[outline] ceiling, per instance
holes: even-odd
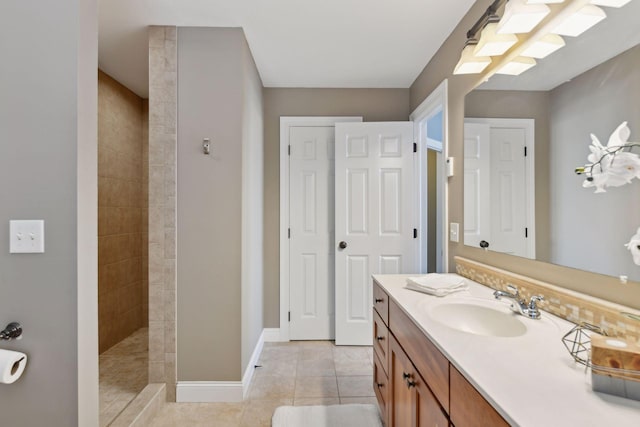
[[[150,25],[225,27],[239,27],[243,28],[265,87],[368,88],[408,88],[426,65],[471,6],[475,0],[181,0],[100,0],[99,25],[99,65],[102,70],[141,96],[148,97],[148,60],[146,27]]]

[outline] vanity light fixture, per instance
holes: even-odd
[[[491,62],[491,57],[475,56],[474,51],[477,45],[477,40],[471,39],[466,42],[461,55],[461,57],[454,70],[454,75],[467,74],[476,74],[481,73]]]
[[[600,8],[594,5],[588,4],[576,12],[570,15],[562,22],[551,31],[556,34],[575,37],[578,36],[602,20],[606,18],[606,13]]]
[[[545,4],[528,4],[523,0],[509,0],[505,7],[503,15],[498,25],[497,34],[513,34],[528,33],[540,23],[550,12],[549,7]]]
[[[536,65],[535,59],[528,57],[523,56],[519,56],[507,63],[495,72],[498,74],[512,75],[515,76],[520,74]]]
[[[499,56],[503,54],[516,43],[518,42],[517,36],[513,34],[497,34],[496,31],[500,18],[496,15],[488,17],[488,22],[482,30],[480,38],[474,50],[474,55],[482,57],[493,56]]]
[[[467,41],[453,74],[478,74],[489,68],[485,75],[485,81],[495,73],[517,75],[534,66],[536,62],[533,58],[542,59],[564,46],[565,42],[560,35],[577,36],[607,17],[606,13],[596,5],[611,7],[622,7],[632,0],[495,0],[467,33]],[[502,18],[496,23],[498,11],[503,11]],[[476,40],[480,33],[480,41]],[[521,36],[514,35],[528,33]]]
[[[565,46],[565,41],[559,36],[555,34],[548,34],[534,42],[521,53],[521,56],[539,59],[544,58],[559,49]]]

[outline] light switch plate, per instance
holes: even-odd
[[[449,177],[453,177],[454,175],[454,158],[452,157],[447,157],[446,162],[446,176]]]
[[[44,220],[10,220],[10,253],[44,253]]]
[[[457,223],[450,223],[450,241],[453,242],[459,242],[459,224]]]

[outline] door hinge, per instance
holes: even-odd
[[[288,154],[290,157],[291,153],[291,145],[288,145]]]
[[[292,229],[288,228],[288,239],[292,238],[291,237],[291,230]]]
[[[413,237],[415,240],[418,236],[418,232],[417,228],[414,228],[413,231]]]
[[[417,143],[414,142],[413,145],[413,152],[416,153],[417,153]]]
[[[525,238],[528,238],[528,229],[529,228],[525,227]]]
[[[524,146],[524,156],[527,157],[527,148],[528,147]]]
[[[291,313],[289,310],[288,315],[288,320],[290,323],[291,319]]]

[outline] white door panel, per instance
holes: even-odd
[[[417,271],[417,245],[413,237],[415,203],[413,193],[413,125],[409,122],[390,123],[336,123],[336,158],[335,181],[336,249],[341,241],[348,246],[335,252],[336,284],[336,345],[371,345],[372,311],[371,297],[372,289],[371,274],[413,272]]]
[[[334,149],[334,127],[292,127],[290,131],[290,227],[291,231],[290,250],[290,340],[319,340],[334,339],[334,252],[333,248],[334,232],[334,214],[333,209],[334,187],[333,159]]]
[[[490,239],[491,213],[489,204],[490,192],[490,128],[488,124],[464,123],[464,245],[479,247],[480,241]]]
[[[521,256],[527,256],[527,247],[525,235],[526,221],[526,210],[525,159],[524,155],[525,139],[525,130],[521,128],[492,128],[490,133],[491,147],[491,204],[493,211],[491,218],[491,249],[501,252]]]

